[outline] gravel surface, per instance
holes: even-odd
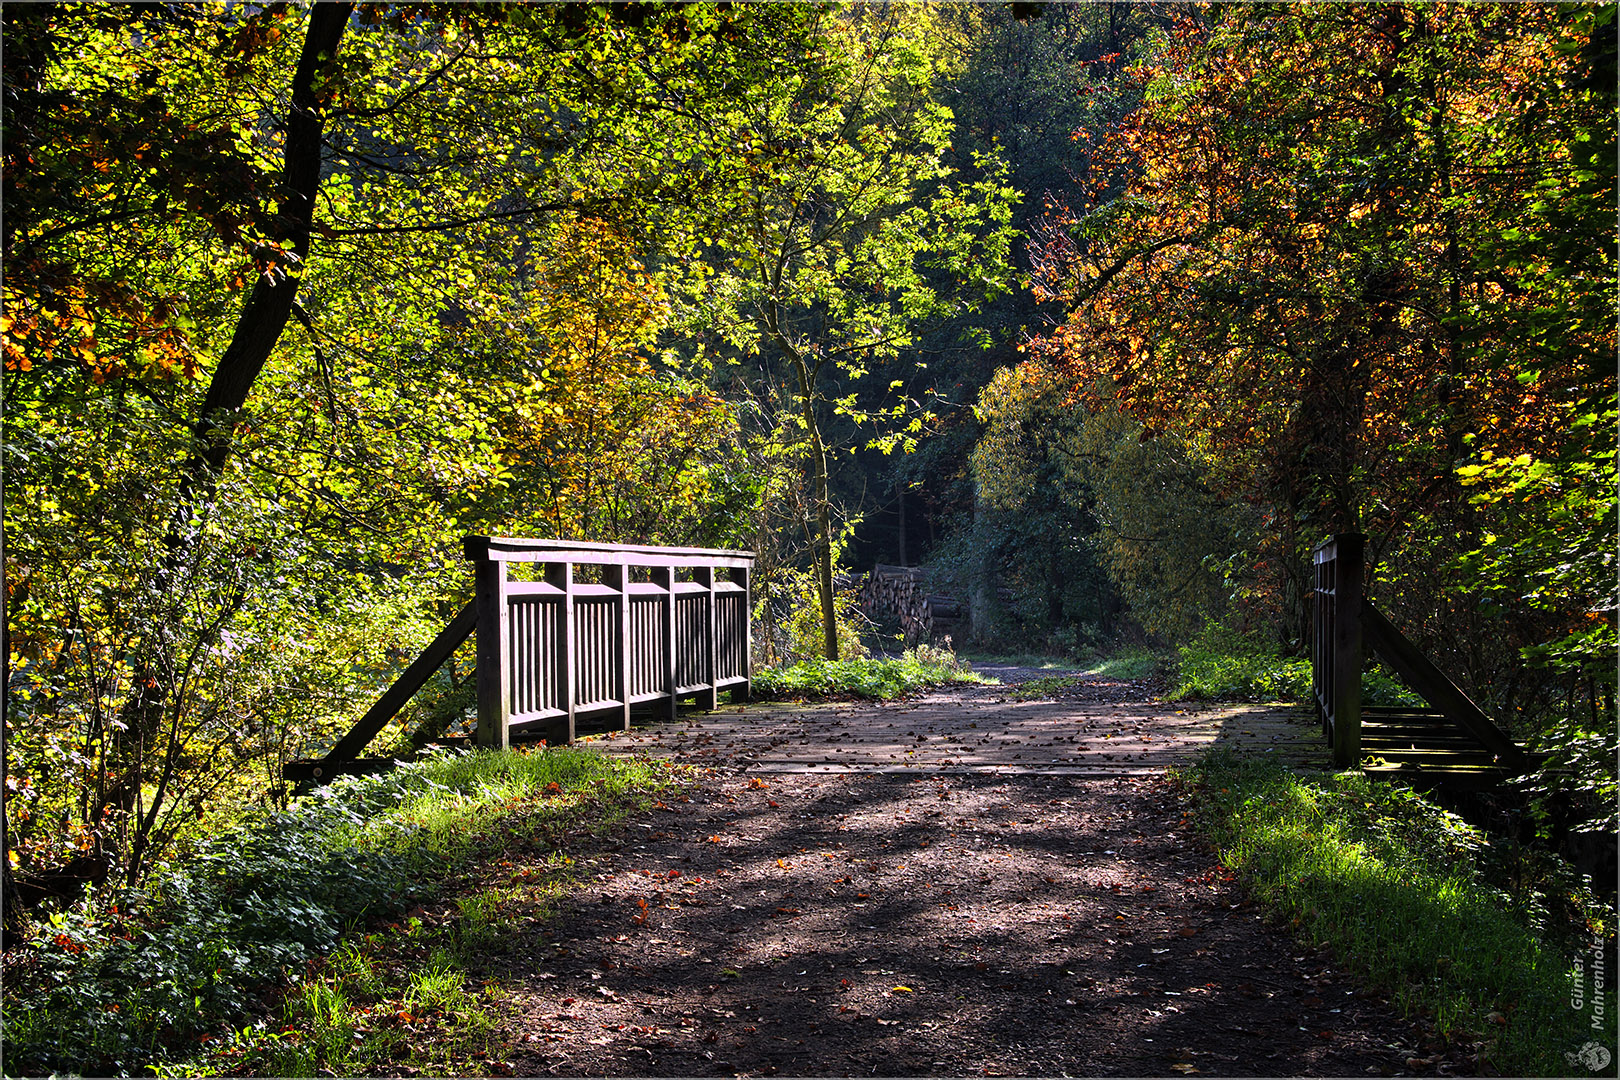
[[[920,710],[970,715],[999,737],[1025,718],[1004,687],[952,691],[902,705],[749,711],[747,723],[715,713],[604,742],[612,752],[668,751],[701,764],[691,787],[614,838],[575,852],[581,882],[550,924],[504,944],[483,974],[504,988],[501,1071],[524,1075],[980,1076],[985,1075],[1401,1075],[1469,1072],[1466,1062],[1445,1059],[1383,998],[1339,971],[1331,956],[1295,945],[1283,928],[1268,924],[1189,826],[1182,794],[1160,769],[1119,758],[1114,776],[1010,756],[1021,751],[992,738],[987,761],[940,765],[795,762],[778,723],[821,731],[836,718],[844,742],[865,731],[886,761],[916,735],[891,740],[886,725]],[[1178,713],[1152,701],[1151,687],[1122,683],[1081,687],[1066,705],[1071,725],[1130,723],[1154,735]],[[484,883],[497,888],[510,863]],[[704,740],[710,722],[726,735]]]

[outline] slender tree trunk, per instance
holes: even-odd
[[[332,68],[353,4],[341,2],[314,3],[292,84],[287,118],[283,170],[278,192],[279,246],[298,260],[293,266],[266,266],[270,272],[259,275],[240,314],[230,342],[218,362],[192,430],[192,449],[181,469],[158,580],[159,591],[176,588],[195,549],[196,524],[208,517],[218,480],[231,452],[237,416],[278,341],[292,312],[299,281],[297,269],[308,256],[315,203],[321,175],[324,93],[320,76]],[[130,811],[137,793],[132,779],[142,756],[156,747],[164,712],[174,709],[177,723],[181,704],[170,700],[176,689],[168,662],[169,641],[166,627],[137,665],[132,693],[122,709],[123,733],[119,739],[120,777],[91,813],[89,824],[98,825],[110,810]],[[164,623],[175,626],[181,617],[178,609]],[[139,870],[134,863],[125,869],[133,881]],[[144,849],[143,837],[137,836],[136,850]]]
[[[813,556],[818,598],[821,610],[824,639],[824,657],[837,661],[839,653],[838,633],[833,585],[832,531],[828,474],[825,446],[814,413],[813,376],[806,361],[795,351],[790,354],[799,380],[804,418],[810,440],[809,460],[816,517]]]
[[[236,413],[242,406],[284,330],[296,297],[299,278],[296,272],[260,274],[239,317],[232,339],[219,361],[193,429],[193,448],[182,474],[176,522],[183,529],[187,515],[211,497],[213,486],[230,453]],[[315,200],[320,181],[324,103],[316,78],[334,64],[339,43],[353,6],[349,3],[323,2],[314,4],[292,86],[278,208],[283,230],[277,241],[301,263],[308,257]]]
[[[905,567],[909,565],[908,560],[906,497],[906,485],[903,478],[897,477],[896,483],[897,495],[899,565]]]

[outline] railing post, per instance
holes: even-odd
[[[743,586],[742,613],[742,622],[739,628],[742,638],[742,665],[741,674],[746,680],[740,689],[732,692],[732,702],[746,702],[751,700],[752,645],[751,624],[752,599],[751,584],[751,568],[741,567],[731,571],[734,580]]]
[[[509,746],[508,722],[511,712],[508,672],[510,668],[505,562],[491,557],[487,537],[467,537],[464,549],[466,555],[474,564],[476,616],[476,685],[478,717],[475,741],[482,748],[504,750]]]
[[[1361,687],[1364,652],[1361,614],[1364,559],[1364,537],[1359,534],[1341,534],[1334,537],[1335,556],[1331,564],[1333,603],[1331,657],[1332,675],[1333,761],[1338,768],[1354,768],[1360,765]]]
[[[704,654],[700,659],[702,672],[706,687],[698,692],[697,707],[707,711],[714,711],[718,705],[716,685],[718,681],[718,658],[717,611],[714,566],[694,567],[694,579],[706,589],[703,599],[705,607],[704,638],[696,644],[702,648]]]
[[[545,581],[563,591],[559,624],[561,661],[558,679],[560,706],[566,710],[566,743],[571,745],[575,741],[576,731],[575,723],[576,709],[575,673],[578,651],[573,592],[573,566],[571,562],[545,563]]]
[[[629,567],[621,565],[607,565],[603,567],[604,584],[619,591],[615,601],[616,696],[622,704],[621,729],[628,732],[631,728],[630,711],[631,683],[630,666],[631,644],[631,617],[629,583],[633,575]]]
[[[664,676],[667,695],[667,715],[672,721],[678,714],[676,636],[675,624],[677,611],[675,590],[676,574],[673,565],[652,568],[652,579],[665,590],[662,633],[664,642],[665,668]]]

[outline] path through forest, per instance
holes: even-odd
[[[560,918],[496,960],[489,972],[505,990],[506,1063],[518,1075],[1381,1075],[1468,1071],[1425,1048],[1423,1031],[1338,969],[1330,956],[1294,945],[1284,930],[1267,924],[1195,835],[1163,766],[1211,740],[1229,740],[1256,753],[1322,756],[1312,730],[1287,710],[1202,709],[1157,705],[1144,685],[1086,678],[1060,702],[1015,703],[1006,687],[943,691],[901,704],[729,710],[598,742],[612,753],[651,752],[706,766],[695,786],[612,840],[575,853],[585,885],[564,902]]]

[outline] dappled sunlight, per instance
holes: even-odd
[[[1329,753],[1314,719],[1301,707],[1286,705],[1163,703],[1125,683],[1125,694],[1109,692],[1077,700],[1060,696],[1019,702],[1007,687],[991,686],[936,691],[905,701],[873,705],[862,704],[729,706],[713,713],[683,715],[680,721],[643,724],[627,735],[593,741],[608,753],[644,753],[694,764],[744,766],[761,771],[987,772],[1005,775],[1027,771],[1073,776],[1153,775],[1186,763],[1210,749],[1273,757],[1291,766],[1325,766]],[[1082,677],[1080,687],[1100,681]]]
[[[1335,1071],[1313,1063],[1340,1049],[1334,1038],[1301,1034],[1298,999],[1327,1000],[1315,982],[1327,964],[1280,946],[1211,856],[1198,849],[1173,793],[1162,782],[1045,776],[921,776],[739,772],[705,781],[690,796],[633,823],[623,845],[582,858],[580,889],[553,926],[495,953],[492,972],[510,991],[506,1020],[519,1073],[642,1072],[677,1074],[756,1071],[915,1074],[1096,1072],[1100,1067],[1156,1075],[1196,1061],[1200,1071],[1252,1072]],[[1237,1054],[1247,1031],[1290,1032],[1273,1067]],[[1292,993],[1284,1024],[1272,999],[1277,985]],[[1341,1026],[1334,1012],[1320,1019],[1322,1029]],[[1269,942],[1251,963],[1255,934]]]

